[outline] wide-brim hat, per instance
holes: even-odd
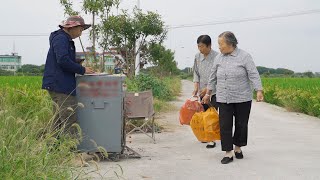
[[[71,16],[65,21],[63,21],[61,25],[58,26],[61,28],[69,28],[78,26],[82,26],[84,29],[85,30],[91,27],[91,24],[85,24],[84,19],[80,16]]]

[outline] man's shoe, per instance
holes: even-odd
[[[206,148],[212,148],[216,147],[216,143],[214,141],[213,144],[210,144],[206,145]]]
[[[235,153],[235,157],[238,159],[243,159],[243,155],[242,151],[240,152],[233,152]]]
[[[233,157],[229,158],[231,157],[224,157],[221,161],[222,164],[227,164],[233,161]]]

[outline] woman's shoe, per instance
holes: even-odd
[[[210,144],[206,145],[206,148],[213,148],[217,145],[216,144],[214,141],[213,144]]]
[[[222,164],[227,164],[233,161],[233,157],[224,157],[221,161]]]
[[[238,159],[243,159],[243,155],[242,151],[240,152],[233,152],[235,153],[235,157]]]

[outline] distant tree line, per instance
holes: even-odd
[[[0,76],[11,76],[15,75],[22,76],[42,76],[44,71],[44,65],[39,65],[41,66],[30,64],[24,64],[26,65],[22,65],[20,69],[16,72],[4,70],[0,69]]]
[[[300,72],[295,72],[291,70],[283,68],[276,68],[278,69],[264,67],[260,66],[257,66],[257,67],[259,74],[263,76],[264,77],[307,77],[311,78],[316,77],[320,77],[320,73],[318,72],[313,73],[312,71]]]
[[[320,77],[320,72],[314,72],[310,71],[302,72],[295,72],[289,69],[283,68],[279,68],[273,69],[275,68],[270,68],[259,66],[257,66],[257,69],[259,73],[262,77],[307,77],[311,78],[316,77]],[[183,79],[192,77],[193,75],[193,70],[191,67],[187,67],[179,71],[181,71],[181,77],[183,77]]]
[[[151,67],[147,67],[147,68],[141,71],[149,72],[150,71],[156,74],[163,75],[175,75],[179,74],[179,70],[177,68],[173,52],[167,49],[160,45],[154,45],[156,46],[151,46],[149,58],[152,63],[150,63]],[[259,66],[257,67],[259,74],[263,77],[307,77],[311,78],[316,77],[320,77],[320,72],[314,72],[310,71],[302,72],[295,72],[291,70],[283,68],[270,68]],[[44,71],[44,65],[39,65],[41,66],[30,64],[26,64],[21,66],[21,68],[15,73],[11,71],[8,71],[0,69],[0,76],[24,75],[25,76],[42,76]],[[180,70],[180,76],[184,79],[191,78],[193,75],[193,70],[190,66]]]

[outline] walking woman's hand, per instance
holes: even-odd
[[[210,95],[208,95],[206,94],[202,99],[201,103],[204,104],[209,104],[210,99]]]
[[[200,94],[200,98],[203,98],[205,95],[207,91],[207,88],[205,88],[201,90]]]
[[[192,97],[198,97],[197,94],[198,94],[198,90],[194,90],[192,93]]]
[[[258,92],[257,90],[257,97],[256,100],[257,98],[257,102],[261,102],[265,100],[264,99],[263,91],[259,90]]]

